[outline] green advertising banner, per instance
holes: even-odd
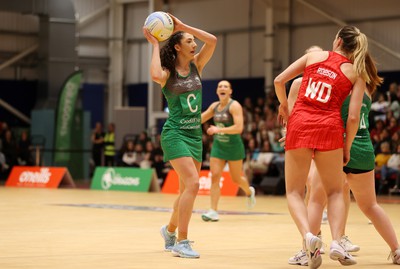
[[[157,179],[154,169],[149,169],[117,167],[96,167],[94,175],[92,179],[91,189],[102,190],[111,190],[132,191],[141,192],[156,191],[160,190]]]
[[[70,152],[67,150],[70,150],[72,145],[71,140],[72,127],[75,107],[76,100],[78,95],[82,77],[82,71],[77,71],[68,77],[64,83],[60,93],[58,103],[56,124],[55,143],[55,149],[57,149],[54,156],[54,160],[55,164],[63,164],[67,163],[70,159]]]

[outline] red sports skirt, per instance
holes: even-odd
[[[312,113],[301,111],[292,112],[288,122],[285,146],[285,150],[288,150],[302,148],[308,148],[323,151],[333,150],[344,147],[344,133],[343,122],[339,113],[339,117],[324,113]]]

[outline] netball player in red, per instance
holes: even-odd
[[[368,55],[368,42],[366,36],[353,26],[344,26],[337,34],[333,42],[333,51],[312,52],[305,55],[297,60],[274,79],[275,90],[280,103],[278,120],[282,123],[287,121],[287,131],[285,147],[285,171],[286,189],[289,211],[297,227],[304,239],[310,268],[317,268],[323,263],[319,252],[323,242],[315,235],[311,234],[304,199],[304,190],[312,158],[319,173],[328,199],[328,217],[332,236],[331,253],[330,257],[339,260],[342,264],[349,265],[357,263],[339,242],[341,238],[345,220],[342,182],[341,178],[343,166],[349,161],[351,145],[358,128],[360,110],[365,86],[369,79],[365,64],[365,59]],[[285,83],[303,72],[303,78],[296,103],[289,117]],[[348,117],[345,131],[341,115],[341,105],[352,90]]]

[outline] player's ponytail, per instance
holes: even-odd
[[[370,82],[370,78],[367,73],[366,68],[366,55],[368,52],[368,43],[367,38],[364,34],[360,32],[356,37],[357,46],[352,55],[353,65],[356,74],[366,81],[367,85]]]
[[[357,27],[353,26],[345,26],[338,32],[338,36],[342,39],[341,49],[347,54],[349,58],[353,63],[353,67],[357,75],[366,81],[368,85],[371,81],[371,77],[367,70],[366,64],[368,51],[368,42],[367,38]],[[368,59],[369,63],[373,63],[372,59]],[[372,82],[372,86],[375,84],[376,89],[376,81]]]
[[[175,66],[177,55],[177,53],[175,47],[176,44],[179,44],[183,36],[183,32],[179,31],[173,34],[168,40],[167,44],[166,44],[161,48],[160,52],[161,66],[165,68],[170,71],[170,75],[176,74],[175,73]]]
[[[369,78],[369,84],[367,81],[367,88],[371,96],[374,92],[375,92],[377,87],[382,84],[383,80],[383,78],[378,76],[378,74],[376,64],[374,60],[368,52],[367,52],[365,56],[365,65],[367,74]]]

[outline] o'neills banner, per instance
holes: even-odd
[[[236,196],[238,192],[238,187],[231,179],[229,172],[223,172],[220,181],[220,185],[221,195],[226,196]],[[179,193],[179,179],[177,174],[174,170],[170,170],[164,183],[162,190],[163,193],[171,193],[175,194]],[[210,195],[211,179],[211,171],[207,170],[200,171],[199,186],[200,184],[198,194],[201,195]]]
[[[156,192],[160,190],[158,180],[154,169],[129,168],[113,167],[96,167],[96,169],[93,178],[92,177],[91,189],[104,190],[115,190],[130,191],[143,192],[154,191]]]
[[[57,164],[63,164],[67,163],[70,159],[70,152],[68,152],[72,147],[71,142],[71,138],[72,126],[76,101],[81,82],[82,76],[82,71],[77,71],[68,77],[64,83],[62,88],[58,102],[56,125],[55,140],[55,147],[58,151],[55,152],[54,157],[54,162]]]
[[[4,186],[11,187],[23,187],[46,188],[55,188],[63,186],[66,187],[75,187],[74,181],[70,175],[68,170],[64,167],[40,167],[36,166],[32,167],[28,166],[14,166]]]

